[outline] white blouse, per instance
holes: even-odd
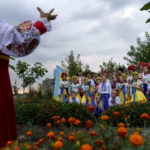
[[[0,21],[0,52],[7,55],[16,57],[20,57],[25,56],[33,52],[37,47],[40,41],[40,29],[42,24],[42,27],[45,27],[46,31],[50,31],[51,29],[51,27],[49,23],[46,18],[41,18],[38,20],[39,24],[39,29],[34,26],[34,22],[33,24],[32,21],[26,21],[17,26],[13,26],[9,24],[4,21]]]

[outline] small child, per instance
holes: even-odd
[[[89,106],[91,105],[91,99],[88,93],[89,92],[86,92],[84,97],[82,98],[84,98],[83,102],[84,100],[84,105]]]
[[[120,99],[117,95],[117,92],[114,88],[111,93],[111,97],[109,99],[109,107],[115,106],[116,105],[120,105]]]
[[[94,114],[96,116],[97,120],[98,118],[102,113],[102,102],[100,98],[101,97],[99,93],[98,95],[96,95],[95,109]]]
[[[76,97],[76,93],[72,92],[71,96],[70,103],[76,103],[80,104],[80,100]]]

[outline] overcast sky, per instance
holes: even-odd
[[[144,39],[144,32],[149,30],[149,24],[145,24],[145,20],[148,18],[148,14],[139,10],[142,5],[149,1],[141,0],[21,0],[0,0],[0,18],[5,20],[9,23],[14,25],[18,24],[23,21],[30,19],[34,21],[40,16],[35,7],[39,6],[45,11],[49,11],[50,8],[55,8],[55,11],[58,15],[58,19],[52,22],[52,32],[46,34],[41,37],[41,42],[39,47],[29,56],[20,59],[32,64],[38,61],[42,62],[44,66],[48,68],[49,72],[46,77],[53,77],[53,70],[58,64],[59,66],[61,60],[65,59],[69,54],[70,50],[74,50],[75,54],[80,54],[82,62],[90,65],[91,70],[95,71],[99,71],[99,65],[104,61],[106,61],[112,58],[116,61],[124,64],[126,63],[123,59],[129,49],[130,45],[136,45],[136,39],[138,36]],[[11,79],[12,83],[17,78],[15,74],[11,71],[10,72]],[[16,63],[11,61],[11,65]]]

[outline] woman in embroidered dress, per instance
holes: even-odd
[[[71,95],[73,91],[74,94],[75,93],[77,98],[81,101],[80,92],[80,86],[79,81],[77,76],[73,76],[72,78],[73,82],[71,85],[70,90]]]
[[[146,102],[147,101],[145,95],[144,97],[143,88],[143,84],[141,80],[139,78],[139,74],[136,72],[133,73],[134,82],[132,84],[133,94],[131,100],[131,102]]]
[[[129,96],[129,87],[127,83],[126,82],[125,83],[126,79],[124,75],[121,75],[119,78],[119,82],[117,84],[118,95],[120,99],[121,103],[122,104],[126,104],[127,96],[128,94]]]
[[[40,13],[41,17],[37,22],[33,23],[30,21],[26,21],[21,24],[17,26],[14,26],[10,25],[3,21],[0,21],[0,150],[5,150],[10,148],[6,147],[6,145],[7,141],[13,141],[14,143],[17,139],[17,130],[15,112],[14,107],[13,96],[11,86],[8,69],[9,63],[9,56],[19,57],[28,55],[29,54],[34,51],[34,50],[38,45],[40,40],[40,36],[51,29],[51,27],[48,21],[56,19],[56,15],[52,15],[53,9],[48,13],[44,13],[39,7],[38,10]]]

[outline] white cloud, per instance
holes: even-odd
[[[64,1],[56,0],[44,0],[40,1],[34,0],[28,0],[24,1],[16,0],[0,0],[0,10],[1,18],[6,20],[12,24],[16,24],[27,19],[37,20],[35,19],[39,17],[39,14],[35,7],[39,6],[46,11],[53,7],[56,8],[56,13],[58,13],[58,17],[56,21],[52,22],[53,31],[42,36],[40,45],[36,51],[31,55],[20,59],[26,61],[32,64],[38,61],[42,62],[48,69],[50,73],[45,76],[53,77],[53,70],[58,63],[70,54],[70,50],[74,50],[76,54],[81,54],[81,58],[84,63],[89,64],[91,69],[94,71],[98,71],[100,63],[102,63],[102,61],[106,61],[113,57],[116,62],[126,63],[123,59],[123,57],[129,49],[131,44],[135,45],[137,36],[142,36],[143,39],[144,32],[149,30],[149,26],[145,24],[146,17],[148,19],[148,14],[139,11],[140,8],[145,2],[129,0],[124,1],[118,0],[111,0],[107,1],[103,0],[75,0],[62,0]],[[10,74],[12,82],[17,78],[11,70]]]

